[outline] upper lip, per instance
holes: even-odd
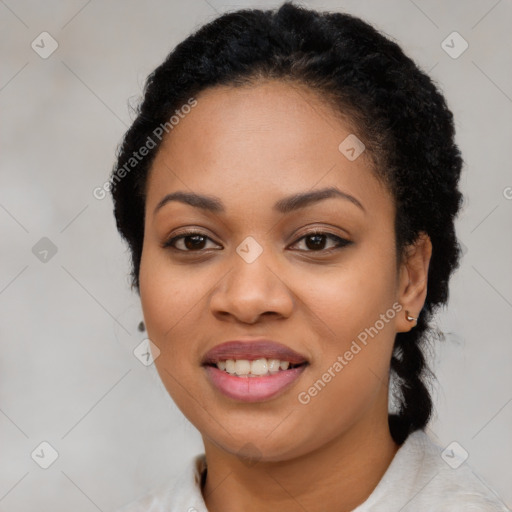
[[[306,363],[307,359],[302,355],[282,344],[272,340],[266,339],[254,339],[245,341],[239,340],[228,341],[215,346],[205,354],[202,361],[202,365],[215,364],[219,361],[231,359],[237,359],[254,360],[262,358],[273,359],[277,359],[283,361],[288,361],[292,364],[299,364]]]

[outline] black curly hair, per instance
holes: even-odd
[[[217,85],[239,86],[274,79],[302,84],[315,91],[340,114],[352,122],[372,161],[372,170],[391,190],[396,206],[395,224],[397,264],[401,261],[406,247],[424,233],[430,237],[433,249],[429,268],[426,300],[414,329],[396,335],[390,367],[399,384],[397,413],[388,415],[392,438],[400,444],[415,430],[424,429],[432,415],[432,399],[423,379],[429,371],[423,349],[433,331],[429,323],[436,309],[448,301],[450,275],[458,268],[461,251],[456,237],[454,222],[463,200],[458,184],[463,161],[454,140],[453,116],[432,80],[405,55],[399,46],[362,20],[343,13],[319,12],[285,2],[275,10],[244,9],[222,15],[202,27],[175,47],[162,64],[149,75],[137,116],[120,145],[110,181],[118,230],[128,243],[132,260],[132,285],[139,292],[139,272],[143,242],[146,186],[149,171],[162,139],[154,136],[156,128],[166,124],[177,109],[205,89]],[[142,147],[148,148],[144,157],[134,162],[134,154]]]

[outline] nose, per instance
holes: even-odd
[[[258,322],[263,315],[279,318],[285,318],[290,316],[293,310],[294,302],[292,292],[271,263],[271,258],[264,256],[267,248],[255,261],[248,263],[236,253],[233,254],[231,268],[214,289],[210,301],[211,312],[217,317],[224,320],[231,319],[242,323],[251,324]]]

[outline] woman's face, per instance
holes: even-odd
[[[400,305],[408,273],[396,270],[393,199],[372,173],[366,154],[353,138],[351,126],[343,123],[317,95],[305,88],[271,80],[251,87],[215,87],[202,92],[188,114],[180,116],[156,157],[148,180],[144,239],[140,275],[140,295],[149,337],[161,352],[155,362],[162,381],[179,408],[209,442],[234,455],[250,449],[264,460],[283,460],[310,452],[343,434],[366,431],[387,420],[389,362],[396,332],[410,329]],[[296,370],[282,370],[259,377],[243,375],[249,368],[256,373],[281,367],[271,359],[293,359],[271,345],[249,345],[250,341],[272,340],[297,353],[305,363]],[[204,365],[206,354],[221,343],[238,340],[240,345],[218,351],[210,367]],[[166,197],[177,192],[210,197],[212,205]],[[240,373],[239,377],[215,366],[216,360],[238,359],[226,369]],[[303,200],[292,197],[328,189],[340,191]],[[200,235],[176,238],[190,230]]]

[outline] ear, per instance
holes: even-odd
[[[408,310],[410,316],[417,318],[424,304],[427,292],[428,274],[429,265],[432,252],[432,244],[429,236],[422,231],[415,241],[406,248],[399,272],[398,281],[397,300],[401,304],[403,309],[398,316],[396,323],[397,332],[407,332],[416,325],[416,321],[408,321],[406,318]]]

